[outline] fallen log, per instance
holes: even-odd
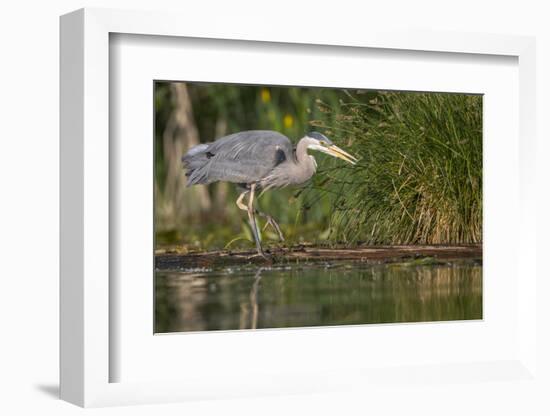
[[[404,261],[417,261],[420,265],[424,261],[436,263],[462,259],[482,260],[482,247],[479,243],[474,245],[413,245],[391,246],[368,246],[349,248],[336,248],[305,246],[271,248],[267,251],[270,256],[269,260],[257,256],[255,251],[231,251],[227,250],[181,254],[168,251],[155,254],[155,266],[157,270],[173,270],[194,268],[228,266],[252,264],[276,264],[312,262],[351,261],[374,263],[386,263]]]

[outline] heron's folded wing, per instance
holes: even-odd
[[[226,181],[240,183],[250,183],[258,181],[270,173],[274,167],[292,157],[292,144],[288,138],[280,133],[273,131],[260,131],[240,132],[221,138],[210,144],[206,150],[210,156],[202,173],[208,183],[216,181]]]

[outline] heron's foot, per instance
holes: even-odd
[[[248,260],[254,259],[260,257],[265,260],[271,262],[273,261],[272,256],[271,254],[267,253],[262,250],[260,250],[255,254],[253,254],[247,257]]]
[[[262,231],[266,231],[264,230],[268,227],[267,226],[271,225],[273,229],[277,232],[280,242],[284,242],[285,240],[282,232],[279,225],[278,224],[271,215],[261,213],[261,215],[265,217],[266,219],[266,223]]]

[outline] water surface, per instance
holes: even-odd
[[[155,332],[172,332],[261,328],[307,327],[311,326],[459,320],[482,319],[482,268],[479,262],[468,260],[436,265],[400,264],[386,264],[372,265],[346,262],[338,263],[288,265],[268,268],[249,267],[168,271],[157,271],[155,277]]]

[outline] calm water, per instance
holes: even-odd
[[[215,270],[192,270],[177,272],[156,271],[156,325],[155,332],[169,332],[294,327],[331,325],[482,319],[482,268],[478,263],[462,261],[444,265],[366,265],[358,263],[341,263],[288,266],[269,268],[230,268]]]

